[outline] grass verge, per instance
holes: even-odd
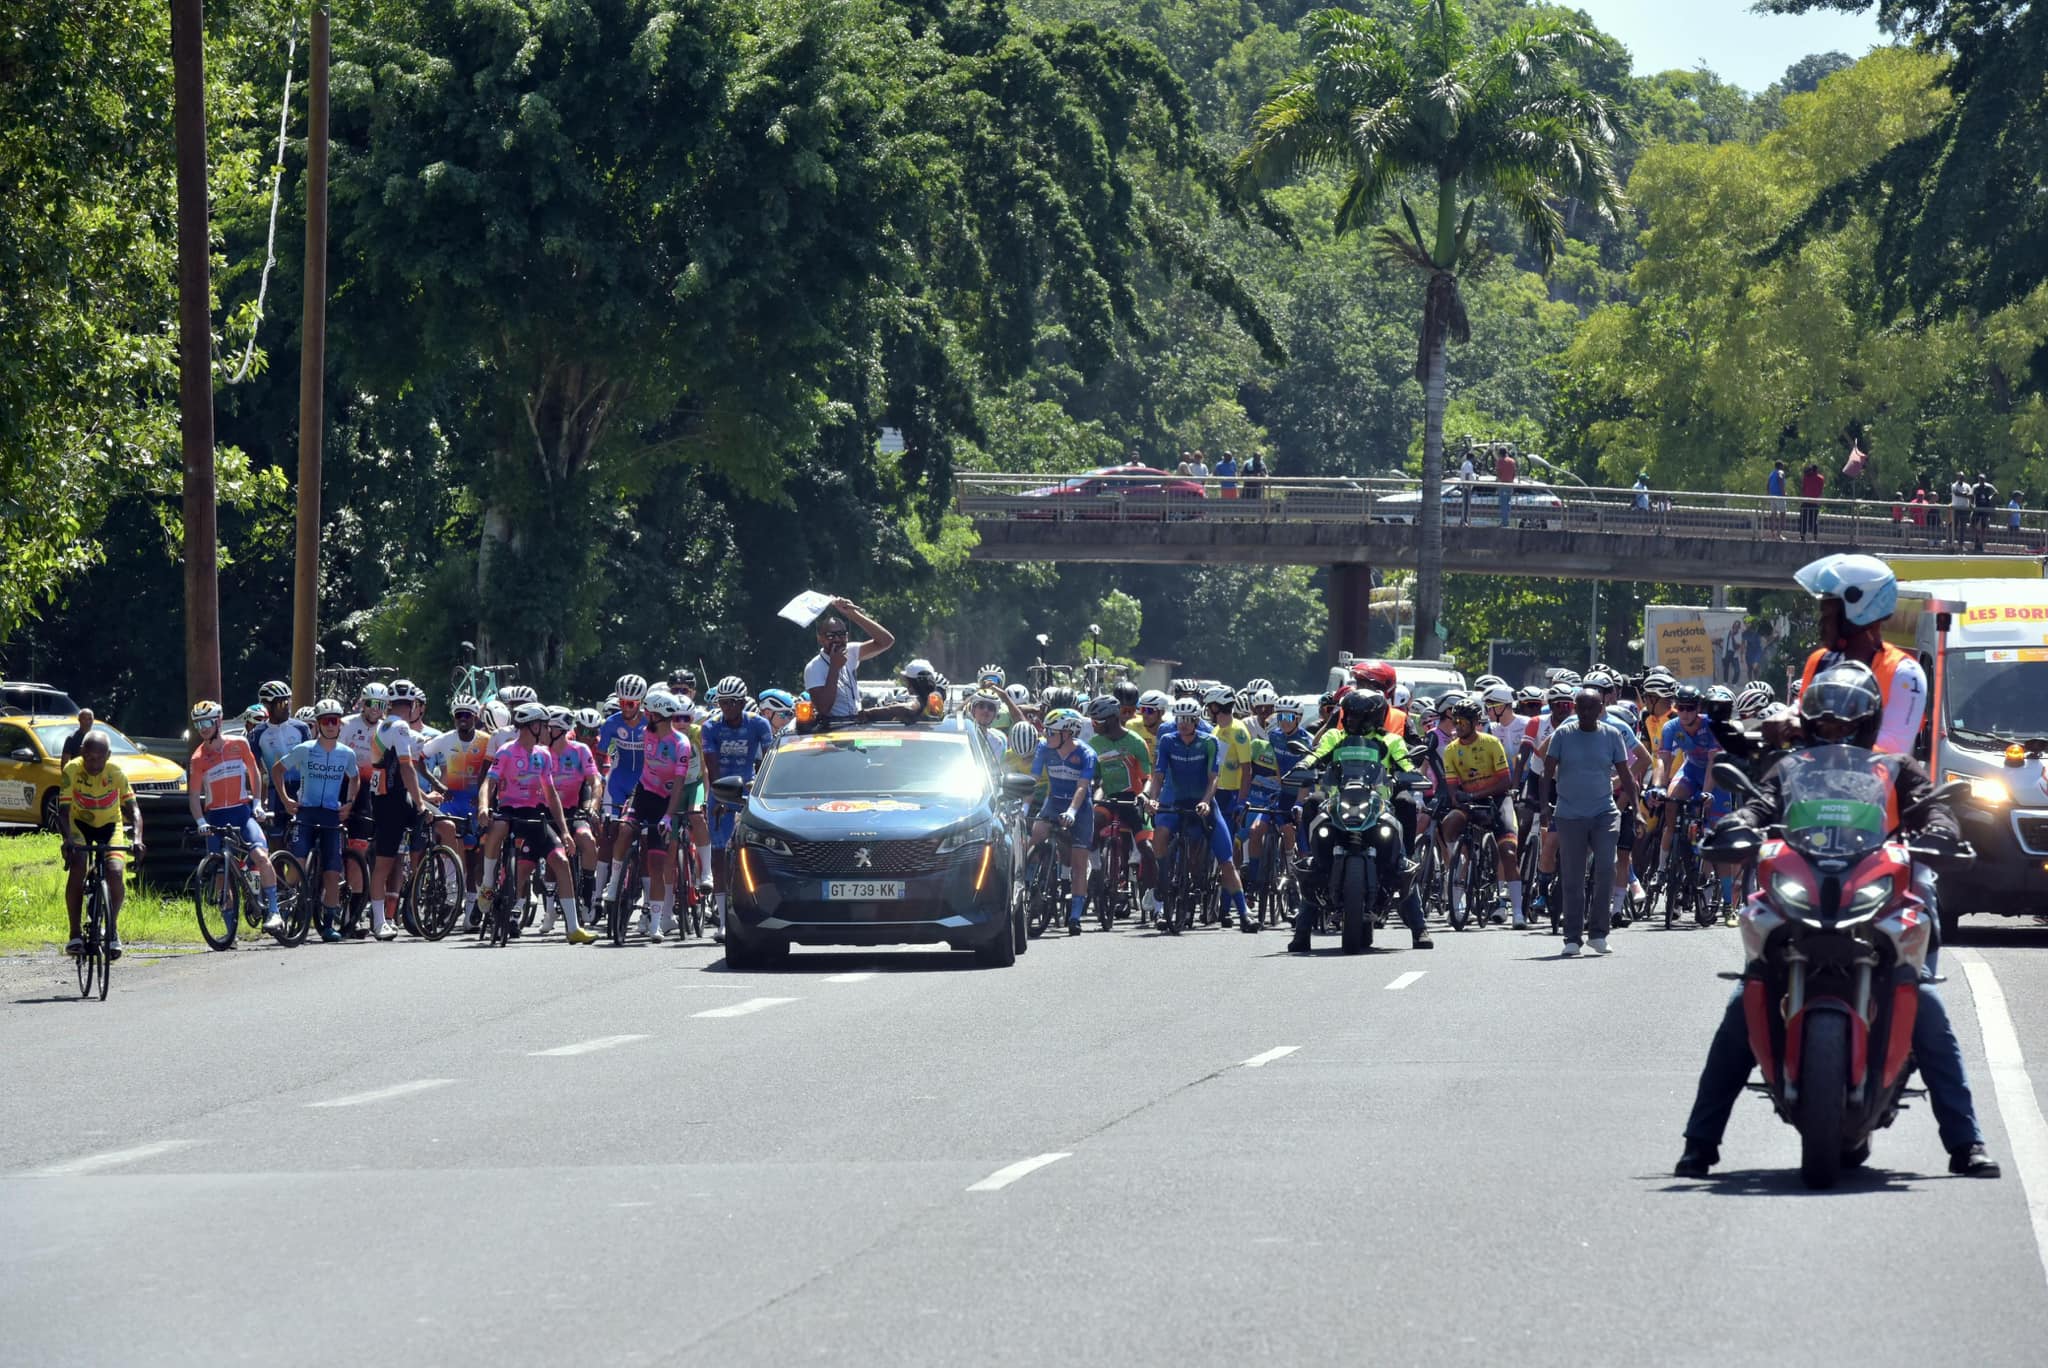
[[[64,901],[65,875],[58,836],[49,832],[0,836],[0,951],[61,949],[68,937],[68,921]],[[137,883],[131,875],[119,924],[125,945],[163,944],[168,945],[203,944],[190,901]]]

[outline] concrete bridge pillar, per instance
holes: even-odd
[[[1347,650],[1359,655],[1367,654],[1372,583],[1370,567],[1362,563],[1341,563],[1329,567],[1326,655],[1329,663],[1335,663],[1338,652]]]

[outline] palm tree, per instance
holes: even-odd
[[[1567,195],[1610,222],[1624,205],[1609,153],[1616,137],[1606,101],[1581,87],[1567,57],[1602,44],[1601,37],[1556,11],[1532,16],[1486,44],[1474,44],[1457,0],[1414,0],[1414,16],[1403,30],[1340,10],[1323,10],[1310,19],[1310,62],[1281,83],[1255,115],[1251,141],[1236,163],[1239,175],[1250,184],[1272,185],[1306,174],[1336,171],[1348,179],[1333,222],[1338,235],[1368,227],[1381,254],[1416,271],[1426,280],[1416,375],[1425,387],[1426,409],[1416,595],[1416,656],[1433,659],[1441,652],[1443,426],[1447,341],[1469,341],[1469,326],[1457,279],[1481,270],[1491,249],[1472,235],[1480,202],[1491,197],[1523,228],[1547,269],[1567,232],[1555,200]],[[1436,196],[1427,236],[1408,195],[1430,188]],[[1387,200],[1397,198],[1405,230],[1375,224]]]

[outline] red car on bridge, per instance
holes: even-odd
[[[1165,520],[1170,505],[1183,500],[1203,500],[1206,496],[1202,482],[1141,465],[1127,465],[1095,469],[1051,485],[1027,491],[1023,497],[1062,501],[1068,505],[1059,511],[1023,511],[1016,516],[1027,518],[1067,516],[1081,519]]]

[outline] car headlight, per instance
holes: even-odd
[[[776,836],[749,828],[744,835],[744,843],[776,855],[789,856],[792,852],[788,844]]]
[[[965,827],[942,839],[936,847],[935,854],[942,856],[949,855],[991,839],[989,829],[977,824]]]
[[[2005,780],[1990,776],[1975,776],[1952,771],[1945,774],[1944,782],[1962,781],[1969,785],[1969,797],[1974,801],[1989,806],[2006,806],[2012,801],[2011,792]]]
[[[1852,916],[1868,915],[1883,907],[1891,898],[1894,886],[1892,876],[1886,875],[1860,888],[1852,895],[1846,912]]]
[[[1791,912],[1804,913],[1812,910],[1812,904],[1805,886],[1790,875],[1779,873],[1771,877],[1771,897]]]

